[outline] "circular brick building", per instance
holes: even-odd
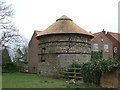
[[[91,58],[91,48],[90,39],[94,37],[93,36],[91,33],[89,33],[77,25],[71,19],[66,16],[64,14],[61,18],[57,19],[55,23],[54,23],[45,30],[37,35],[37,39],[40,41],[39,46],[39,64],[38,73],[45,76],[57,76],[59,72],[59,69],[62,68],[67,67],[72,64],[75,63],[81,64],[81,63],[89,61]]]

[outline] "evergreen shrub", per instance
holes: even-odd
[[[106,59],[96,59],[98,60],[93,60],[83,64],[81,68],[81,74],[82,72],[84,82],[91,83],[95,83],[93,84],[99,85],[100,84],[100,80],[101,76],[102,73],[111,72],[119,68],[120,68],[120,62],[118,60],[112,59],[104,60]]]

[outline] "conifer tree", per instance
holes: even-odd
[[[6,64],[11,62],[11,57],[10,59],[9,53],[7,49],[8,48],[4,48],[2,51],[2,64]]]

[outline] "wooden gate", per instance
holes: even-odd
[[[71,79],[82,80],[83,78],[81,72],[81,68],[67,68],[67,71],[66,69],[63,73],[62,71],[62,76],[67,79]]]

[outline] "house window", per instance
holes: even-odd
[[[117,53],[117,47],[114,47],[114,53]]]
[[[45,48],[42,48],[41,51],[41,62],[45,62]]]
[[[109,52],[109,47],[106,43],[104,46],[104,50],[105,52]]]
[[[93,44],[93,51],[98,51],[98,44]]]

